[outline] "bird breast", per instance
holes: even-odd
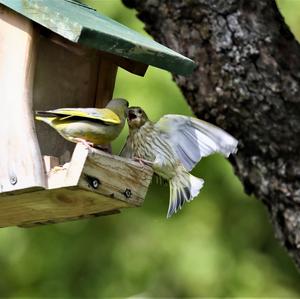
[[[121,125],[106,125],[102,123],[93,122],[85,120],[79,121],[72,121],[66,122],[62,124],[57,125],[56,127],[60,134],[67,139],[78,138],[82,138],[86,140],[95,144],[104,144],[108,143],[112,140],[117,137],[120,132],[122,128]]]
[[[135,157],[143,159],[150,161],[154,161],[156,156],[155,151],[152,140],[153,140],[153,126],[149,123],[144,124],[141,128],[134,130],[131,131],[130,138],[133,157]]]
[[[132,131],[130,137],[133,156],[139,158],[154,162],[153,167],[154,171],[159,175],[167,179],[174,176],[177,168],[180,163],[177,158],[172,148],[164,138],[160,131],[150,122],[147,123],[137,130]]]

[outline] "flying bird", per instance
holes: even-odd
[[[167,216],[169,218],[181,208],[185,202],[189,202],[199,194],[204,182],[201,178],[197,178],[189,173],[202,157],[215,153],[220,153],[227,157],[231,154],[236,152],[238,141],[224,130],[197,118],[171,114],[161,117],[156,123],[149,120],[145,112],[139,107],[130,107],[128,110],[127,119],[129,130],[129,134],[126,142],[121,152],[121,156],[137,160],[144,164],[150,165],[156,174],[169,182],[170,192],[169,206]]]
[[[106,146],[119,135],[124,126],[128,107],[128,101],[124,99],[114,99],[109,102],[105,108],[62,108],[46,111],[36,111],[36,119],[45,122],[53,128],[63,137],[67,140],[76,143],[80,142],[87,146]]]

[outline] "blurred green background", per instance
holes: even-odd
[[[216,155],[203,159],[193,173],[205,179],[205,187],[199,196],[169,220],[165,219],[168,203],[168,187],[152,184],[143,208],[123,210],[122,214],[100,218],[41,227],[30,229],[10,228],[0,229],[0,297],[8,298],[27,297],[58,297],[62,298],[81,297],[180,297],[184,296],[293,297],[300,295],[300,276],[286,253],[274,239],[273,232],[263,205],[254,198],[246,196],[229,163],[220,156]],[[123,71],[119,72],[114,96],[129,98],[131,105],[142,105],[154,121],[166,113],[179,113],[191,115],[190,110],[176,85],[172,82],[171,75],[166,72],[150,67],[144,79]],[[138,21],[133,10],[126,9],[119,0],[91,0],[86,2],[108,16],[144,34],[142,23]],[[295,34],[300,38],[300,0],[280,0],[278,3],[288,23]],[[118,150],[124,141],[128,128],[114,144],[114,151]]]

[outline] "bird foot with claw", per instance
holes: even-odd
[[[56,166],[51,169],[48,173],[48,174],[52,174],[56,173],[60,171],[67,170],[70,164],[69,162],[67,163],[66,163],[63,165]]]
[[[151,167],[153,166],[153,162],[151,161],[136,157],[134,157],[134,160],[138,162],[140,162],[138,163],[142,166],[148,165],[146,166],[151,166]]]
[[[89,150],[95,145],[91,142],[89,142],[81,138],[74,138],[74,140],[82,144],[87,148],[85,149],[89,149]]]

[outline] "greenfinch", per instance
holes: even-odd
[[[36,119],[45,122],[53,128],[63,137],[67,140],[76,143],[80,142],[88,146],[106,146],[119,135],[124,126],[128,107],[128,101],[124,99],[114,99],[109,102],[105,108],[97,109],[99,108],[62,108],[46,111],[36,111]]]
[[[193,117],[189,117],[181,115],[166,115],[161,118],[155,123],[149,120],[145,112],[139,107],[130,107],[128,111],[127,119],[129,127],[129,134],[126,142],[121,152],[121,156],[134,159],[151,166],[156,174],[169,182],[170,190],[169,206],[167,216],[169,218],[181,208],[185,202],[189,202],[199,194],[204,182],[201,178],[197,178],[189,173],[195,165],[199,162],[201,158],[214,153],[220,153],[227,157],[232,153],[236,153],[238,141],[225,131],[211,124]]]

